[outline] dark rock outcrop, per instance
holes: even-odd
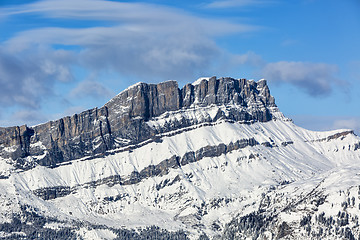
[[[360,141],[358,144],[357,142],[354,146],[354,151],[359,150],[360,148]]]
[[[75,159],[102,154],[111,149],[136,144],[143,141],[156,138],[160,134],[205,122],[212,122],[222,119],[247,122],[256,121],[266,122],[272,119],[270,108],[276,106],[265,80],[257,82],[244,79],[220,78],[213,77],[195,84],[187,84],[180,90],[176,81],[168,81],[157,84],[139,83],[126,89],[107,103],[103,107],[91,109],[84,112],[32,127],[23,126],[17,127],[0,128],[0,157],[12,159],[16,167],[24,169],[32,168],[38,164],[45,166],[55,166],[60,163]],[[173,112],[212,106],[226,106],[226,113],[219,108],[215,117],[211,118],[210,116],[199,119],[182,117],[181,119],[167,119]],[[147,122],[160,116],[166,119],[165,124],[156,128],[150,126]]]
[[[348,131],[345,131],[341,132],[328,136],[329,137],[313,140],[311,141],[313,142],[318,142],[329,141],[337,139],[343,140],[347,135],[354,135],[354,131],[352,130]]]
[[[70,188],[71,187],[66,187],[59,186],[55,187],[45,188],[38,189],[34,191],[34,194],[43,199],[46,200],[54,199],[60,197],[65,196],[71,193]]]
[[[32,192],[37,196],[45,200],[49,200],[68,195],[76,191],[79,187],[83,187],[87,188],[100,186],[105,184],[111,187],[117,184],[124,185],[129,185],[136,184],[146,179],[157,176],[163,176],[169,173],[171,169],[179,168],[193,162],[197,162],[207,157],[217,157],[223,154],[226,154],[236,150],[251,146],[255,146],[260,144],[253,138],[243,139],[231,142],[227,145],[221,144],[213,146],[209,145],[201,148],[195,152],[191,151],[185,153],[182,157],[174,155],[171,157],[162,161],[156,165],[150,165],[141,170],[140,172],[134,171],[128,176],[114,175],[86,183],[80,186],[76,186],[71,188],[67,186],[60,186],[36,189]],[[172,184],[174,183],[173,179]]]
[[[9,154],[4,156],[6,157],[10,157],[14,159],[16,159],[20,157],[25,157],[30,155],[30,139],[33,134],[34,136],[34,130],[30,128],[29,128],[25,125],[24,125],[19,127],[19,126],[4,128],[0,128],[0,140],[1,140],[0,144],[7,147],[13,147],[13,150],[8,152]]]

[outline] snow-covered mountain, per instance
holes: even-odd
[[[201,79],[180,89],[174,80],[156,84],[139,83],[130,87],[115,97],[102,107],[33,127],[27,126],[0,128],[0,237],[7,239],[220,239],[321,239],[356,239],[360,237],[359,219],[360,211],[360,138],[347,129],[324,132],[315,132],[298,127],[279,111],[265,81],[213,77]]]

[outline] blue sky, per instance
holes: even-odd
[[[78,0],[44,0],[40,1],[12,0],[1,0],[0,7],[0,126],[6,126],[27,124],[32,125],[52,120],[103,104],[130,85],[140,81],[154,83],[170,79],[178,80],[181,86],[200,77],[209,76],[257,79],[266,78],[279,109],[297,124],[309,129],[322,130],[341,128],[351,128],[360,134],[360,0],[339,0],[249,0],[171,1],[156,0],[139,2],[132,1]]]

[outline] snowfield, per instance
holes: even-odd
[[[8,164],[6,159],[0,159],[0,172],[8,172],[9,178],[0,180],[1,194],[0,219],[2,223],[10,222],[12,214],[21,212],[21,205],[29,206],[43,216],[56,219],[65,225],[73,221],[79,221],[95,225],[104,225],[110,229],[98,229],[82,227],[76,231],[85,239],[112,239],[116,237],[110,228],[135,228],[155,225],[170,231],[185,230],[193,240],[204,233],[211,238],[218,236],[229,230],[231,220],[263,209],[276,219],[277,233],[263,231],[261,236],[276,237],[283,222],[294,231],[287,237],[296,239],[311,236],[311,231],[322,226],[315,217],[311,218],[313,228],[310,232],[297,225],[302,221],[310,224],[303,219],[307,216],[323,214],[322,219],[338,216],[339,211],[344,211],[354,218],[360,216],[360,202],[358,193],[360,184],[360,138],[348,129],[322,132],[310,131],[297,126],[287,119],[281,116],[265,123],[257,122],[250,124],[220,120],[210,125],[199,125],[178,133],[161,136],[161,141],[150,142],[132,150],[115,152],[106,156],[90,159],[78,159],[54,168],[40,166],[26,171],[15,170]],[[256,143],[209,157],[205,155],[195,161],[184,164],[179,167],[170,167],[160,174],[147,175],[139,181],[132,184],[121,184],[110,179],[131,179],[132,175],[147,169],[175,156],[181,158],[188,153],[224,145],[228,148],[238,141],[243,141],[253,139]],[[37,191],[57,187],[65,189],[63,194],[45,200],[38,196]],[[159,117],[147,123],[154,128],[163,125],[165,120]],[[354,229],[353,233],[359,234],[354,220],[343,226]],[[62,228],[60,223],[52,223],[47,228]],[[213,109],[209,109],[207,113],[212,114]],[[187,114],[195,114],[188,110]],[[333,234],[337,236],[335,228]]]

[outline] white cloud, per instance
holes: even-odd
[[[90,109],[83,106],[71,106],[67,108],[62,112],[60,112],[53,114],[52,113],[49,117],[48,115],[48,121],[50,120],[54,120],[62,118],[65,116],[71,116],[75,114],[78,114],[88,109]]]
[[[289,117],[293,119],[295,124],[309,130],[322,131],[342,129],[349,129],[354,130],[357,135],[360,135],[360,116],[350,116],[346,117],[342,116],[324,116],[304,115],[294,115]]]
[[[232,60],[233,64],[242,65],[244,64],[252,66],[261,67],[265,64],[265,62],[260,55],[257,54],[253,52],[249,51],[248,53],[237,55],[232,55]]]
[[[44,0],[9,8],[0,8],[0,18],[31,14],[46,22],[47,19],[70,20],[74,23],[72,27],[44,27],[20,32],[0,45],[0,105],[19,105],[33,110],[38,109],[46,96],[53,94],[53,89],[57,81],[65,82],[72,79],[71,67],[75,65],[93,72],[114,71],[124,75],[139,77],[141,81],[172,79],[181,80],[203,74],[207,75],[215,63],[224,68],[231,66],[248,65],[263,70],[265,77],[272,81],[289,83],[300,87],[313,96],[329,94],[333,86],[340,81],[336,78],[337,66],[319,63],[287,62],[266,63],[260,56],[252,52],[239,55],[228,53],[216,44],[215,39],[232,34],[249,32],[260,30],[259,26],[236,23],[221,19],[214,19],[196,16],[181,10],[152,4],[94,0]],[[110,94],[108,90],[94,78],[81,83],[71,91],[70,96],[87,94],[95,98]],[[261,6],[275,1],[247,0],[214,1],[207,7]],[[77,20],[81,21],[83,27],[77,26]],[[62,47],[67,50],[58,49]]]
[[[299,41],[294,39],[285,39],[285,40],[281,42],[281,45],[285,47],[288,47],[296,45],[300,42]]]
[[[121,24],[123,30],[134,32],[139,32],[157,34],[164,30],[168,33],[173,32],[173,33],[185,30],[185,33],[196,32],[210,36],[225,34],[233,32],[245,32],[257,29],[256,26],[230,22],[225,20],[200,17],[195,16],[178,9],[158,5],[142,3],[129,3],[111,1],[95,0],[76,0],[78,1],[68,0],[57,1],[51,0],[44,0],[30,4],[22,5],[15,8],[5,8],[0,11],[0,15],[9,17],[14,15],[23,14],[37,14],[46,18],[85,20],[95,21],[100,20]]]
[[[21,55],[23,51],[45,45],[50,47],[54,45],[77,46],[82,50],[74,53],[79,64],[86,68],[99,70],[110,69],[121,73],[144,77],[170,78],[183,79],[194,75],[198,72],[210,68],[212,61],[224,51],[215,44],[214,38],[225,35],[259,30],[258,26],[235,23],[224,20],[198,17],[178,9],[143,3],[125,3],[110,1],[91,0],[65,1],[45,0],[30,4],[22,5],[15,8],[5,8],[1,10],[0,15],[9,17],[21,14],[36,14],[45,18],[70,19],[89,21],[101,20],[96,27],[78,28],[67,28],[49,27],[29,30],[21,32],[12,38],[6,41],[6,47],[15,54]],[[63,72],[66,77],[66,68]]]
[[[207,72],[217,57],[223,54],[223,50],[217,46],[214,39],[225,35],[259,30],[258,26],[230,22],[226,20],[209,18],[196,16],[182,10],[153,4],[95,0],[41,0],[33,3],[0,8],[0,18],[22,17],[27,14],[35,16],[41,20],[54,19],[58,21],[67,20],[72,20],[73,25],[68,27],[55,27],[51,26],[27,30],[17,33],[12,37],[0,44],[0,103],[4,106],[18,106],[28,109],[39,109],[47,97],[54,94],[54,87],[58,81],[63,82],[70,81],[73,77],[72,69],[74,65],[88,72],[114,71],[124,76],[129,76],[139,78],[144,81],[171,79],[183,80],[196,75],[200,72]],[[80,89],[91,89],[87,92],[94,97],[108,94],[104,88],[91,88],[90,82],[84,82],[71,92],[75,93]],[[92,86],[99,84],[97,79],[91,79]],[[81,27],[77,27],[77,20],[81,21]]]
[[[217,1],[214,1],[206,5],[209,8],[226,8],[241,7],[256,6],[260,6],[269,4],[274,3],[274,1],[268,0],[221,0]]]
[[[8,17],[23,14],[37,14],[46,18],[86,20],[94,21],[97,20],[121,23],[128,30],[151,33],[158,32],[163,30],[177,32],[185,29],[185,33],[194,31],[211,36],[217,36],[231,32],[245,32],[259,28],[256,26],[237,23],[232,23],[228,21],[195,16],[182,10],[161,5],[143,3],[139,2],[123,2],[100,0],[44,0],[9,8],[4,8],[0,10],[0,17]],[[240,0],[232,2],[244,2],[247,6],[249,3],[254,4],[264,3],[270,1],[250,0]]]
[[[251,69],[252,68],[254,72],[251,74],[263,78],[265,78],[271,82],[280,84],[284,83],[292,85],[305,91],[309,95],[313,97],[317,97],[329,95],[336,86],[342,91],[347,92],[350,84],[346,81],[337,78],[338,69],[337,65],[322,63],[300,62],[287,61],[271,62],[267,62],[259,55],[250,51],[243,54],[232,54],[230,53],[222,55],[228,60],[223,60],[220,69],[225,69],[238,68],[244,65]]]
[[[33,49],[30,51],[25,51],[20,56],[12,53],[0,46],[0,82],[1,86],[0,91],[0,103],[4,106],[22,105],[31,108],[38,108],[42,99],[47,96],[53,94],[52,89],[56,81],[64,81],[73,79],[68,65],[72,62],[72,58],[71,54],[62,50],[38,49]]]
[[[10,116],[10,120],[8,124],[5,124],[11,126],[17,125],[21,125],[24,123],[25,123],[29,126],[30,126],[45,122],[48,120],[46,116],[41,113],[40,111],[34,110],[21,110],[14,113]]]
[[[264,77],[274,82],[285,83],[289,83],[297,86],[303,89],[309,94],[313,96],[320,96],[329,94],[332,91],[333,85],[341,84],[346,85],[346,83],[335,77],[338,71],[338,67],[334,65],[322,63],[298,62],[279,61],[281,62],[270,63],[266,64],[263,69],[263,73]]]
[[[115,95],[114,92],[105,87],[101,84],[95,81],[89,80],[88,80],[81,82],[78,86],[71,91],[69,95],[72,98],[82,98],[87,97],[98,98],[102,98],[109,99]]]
[[[359,135],[360,131],[360,117],[350,117],[352,118],[343,119],[345,118],[339,119],[334,121],[333,126],[333,127],[337,129],[344,128],[355,130]]]

